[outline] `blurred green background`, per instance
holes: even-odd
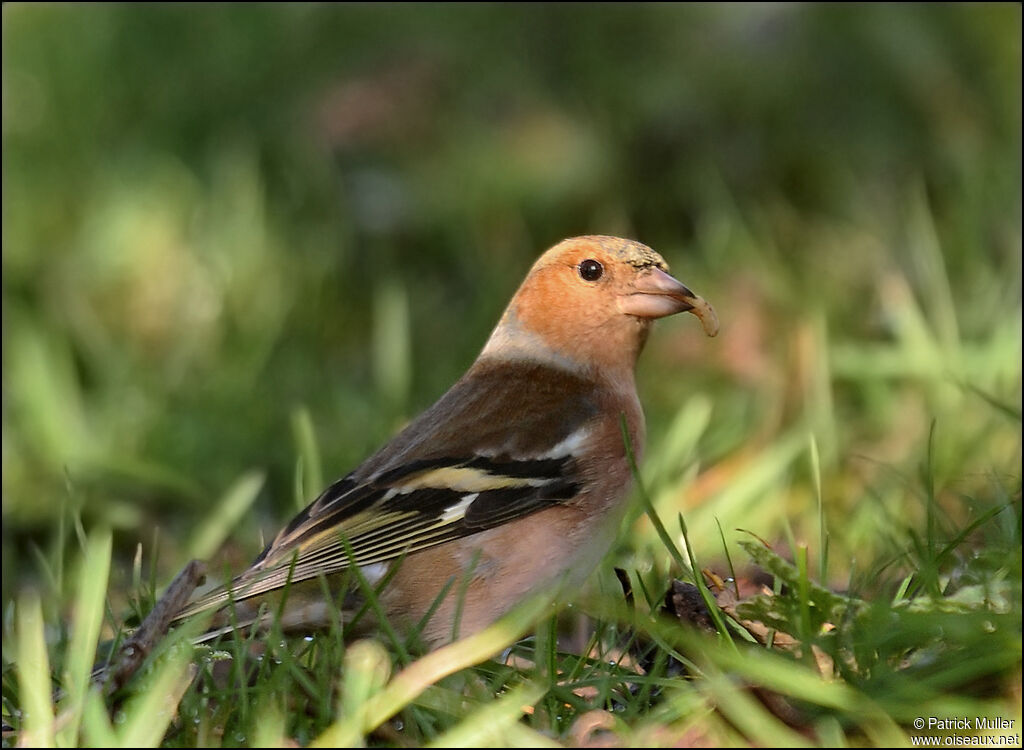
[[[112,525],[122,554],[158,550],[161,581],[182,563],[217,500],[250,468],[266,471],[265,488],[232,532],[240,561],[250,558],[298,505],[296,486],[341,476],[444,390],[469,365],[535,256],[564,237],[594,232],[629,236],[660,250],[680,278],[715,304],[724,327],[718,339],[705,339],[691,318],[664,321],[639,366],[651,445],[644,475],[667,518],[684,509],[700,556],[722,553],[714,520],[776,539],[788,527],[801,539],[819,533],[809,438],[816,440],[837,576],[851,575],[852,559],[877,559],[902,525],[924,517],[919,468],[925,463],[952,528],[979,502],[1019,502],[1021,442],[1021,5],[199,5],[3,5],[3,600],[23,585],[49,585],[37,562],[74,545],[73,521]],[[307,461],[297,481],[297,458],[310,444],[309,425],[324,468]],[[640,549],[651,531],[641,522],[619,552]]]

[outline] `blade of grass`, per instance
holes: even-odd
[[[78,735],[86,693],[88,687],[105,609],[105,599],[111,560],[112,538],[110,531],[105,529],[96,532],[89,538],[80,570],[71,640],[68,649],[63,681],[68,696],[61,708],[65,723],[58,732],[57,741],[62,746],[69,747],[78,744]]]
[[[756,456],[742,462],[741,468],[730,476],[730,480],[689,515],[688,528],[695,538],[706,539],[714,534],[711,518],[722,518],[727,526],[752,524],[755,520],[765,517],[764,504],[771,501],[772,496],[783,493],[794,464],[802,454],[805,443],[805,432],[793,430],[778,437],[773,443],[757,451]],[[706,511],[713,508],[713,514]]]
[[[728,650],[706,642],[702,655],[713,662],[724,673],[743,677],[752,683],[812,704],[835,710],[853,718],[878,747],[898,747],[906,744],[905,735],[883,708],[848,684],[837,681],[824,681],[813,667],[792,661],[788,658],[763,649],[745,650],[741,653]]]
[[[264,473],[260,471],[249,471],[242,475],[224,494],[211,513],[206,514],[201,525],[187,547],[185,558],[205,560],[209,558],[219,549],[238,521],[250,508],[258,495],[264,483]]]
[[[391,663],[388,655],[381,645],[373,641],[359,641],[347,647],[342,674],[342,684],[339,711],[339,719],[317,738],[316,745],[323,747],[365,747],[364,735],[367,722],[366,714],[370,707],[369,700],[381,690],[386,683],[391,669]]]
[[[828,553],[828,545],[829,541],[823,501],[821,475],[821,465],[817,439],[813,433],[809,433],[808,437],[809,445],[810,469],[817,507],[819,523],[819,565],[818,580],[823,585],[827,585]]]
[[[734,592],[737,599],[740,597],[739,584],[736,574],[734,564],[729,551],[722,526],[717,516],[715,519],[726,560],[729,571],[730,578],[733,583]]]
[[[715,670],[706,674],[703,689],[710,694],[718,708],[755,746],[768,747],[813,747],[810,742],[787,726],[774,716],[746,690],[737,686],[727,675]]]
[[[491,704],[474,711],[455,727],[439,735],[425,746],[429,748],[462,747],[512,747],[508,729],[516,725],[522,715],[541,699],[547,688],[537,684],[527,683],[516,688]],[[532,731],[526,738],[521,730],[516,738],[518,742],[528,741],[530,746],[558,747],[559,745]],[[535,745],[536,740],[544,743]]]
[[[81,725],[83,739],[82,746],[101,748],[112,748],[118,746],[119,740],[109,718],[101,692],[97,687],[88,691],[85,701]]]
[[[810,643],[815,635],[812,631],[810,609],[811,605],[810,596],[810,584],[808,574],[808,550],[806,544],[798,544],[795,550],[796,565],[798,576],[798,598],[800,609],[800,640],[805,643]],[[803,649],[806,659],[814,659],[809,649]]]
[[[541,594],[530,597],[489,627],[464,639],[433,651],[399,672],[383,690],[368,700],[365,709],[362,735],[370,732],[406,706],[431,685],[444,677],[485,660],[514,642],[550,608],[550,596]],[[326,747],[333,746],[327,740],[332,730],[328,730],[310,745],[314,747]]]
[[[374,379],[379,392],[393,407],[403,408],[407,400],[412,379],[412,352],[408,303],[408,293],[404,285],[396,279],[385,279],[373,292],[373,316],[372,359]]]
[[[261,706],[259,710],[260,719],[255,724],[252,735],[252,747],[283,747],[288,746],[290,742],[286,735],[286,725],[285,718],[278,706],[268,700],[266,704]],[[346,745],[339,745],[340,748]]]
[[[710,616],[714,622],[720,636],[728,643],[735,648],[731,633],[715,600],[708,589],[702,573],[690,544],[685,521],[681,513],[678,513],[678,520],[692,569],[694,573],[694,580]]]
[[[190,662],[191,647],[177,647],[166,653],[164,659],[158,662],[151,680],[130,699],[123,710],[124,722],[118,734],[118,746],[130,748],[155,747],[159,745],[177,711],[178,705],[193,679],[195,668]]]
[[[620,428],[624,443],[627,461],[632,476],[645,511],[655,529],[658,536],[668,552],[685,574],[694,575],[692,569],[688,566],[678,548],[671,538],[657,514],[650,497],[645,489],[636,461],[624,415],[620,419]]]
[[[45,642],[42,609],[38,595],[31,591],[20,599],[17,614],[17,675],[23,716],[19,744],[25,747],[54,747],[56,742],[54,712],[51,698],[52,690],[50,675],[50,665]]]
[[[348,541],[343,535],[339,535],[339,539],[343,546],[350,563],[349,570],[356,579],[359,588],[377,619],[378,627],[383,630],[389,641],[398,653],[403,666],[409,664],[412,660],[403,640],[390,622],[386,613],[378,598],[378,592],[366,577],[361,567],[357,562],[355,555]]]
[[[293,409],[291,416],[291,424],[298,455],[297,462],[295,496],[297,510],[301,510],[324,488],[321,457],[310,411],[305,405]]]

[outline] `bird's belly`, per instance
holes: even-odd
[[[511,526],[502,526],[411,555],[405,560],[382,596],[382,602],[395,623],[407,628],[416,624],[410,621],[415,614],[428,611],[451,582],[442,602],[422,631],[423,640],[432,647],[478,631],[489,625],[527,596],[546,593],[551,596],[581,584],[599,563],[613,540],[623,513],[610,512],[598,523],[569,507],[561,506],[534,513]]]

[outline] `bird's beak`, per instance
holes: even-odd
[[[651,267],[638,274],[636,281],[629,292],[618,296],[617,301],[620,312],[642,318],[659,318],[682,312],[691,312],[700,320],[705,332],[709,336],[716,336],[719,326],[717,316],[710,304],[669,274],[656,267]]]

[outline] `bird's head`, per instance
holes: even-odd
[[[565,240],[548,250],[538,259],[514,296],[484,350],[484,354],[545,359],[573,368],[604,372],[614,377],[630,374],[654,319],[689,311],[699,318],[707,335],[716,335],[719,323],[711,306],[668,273],[668,266],[659,254],[639,242],[606,236],[585,236]]]

